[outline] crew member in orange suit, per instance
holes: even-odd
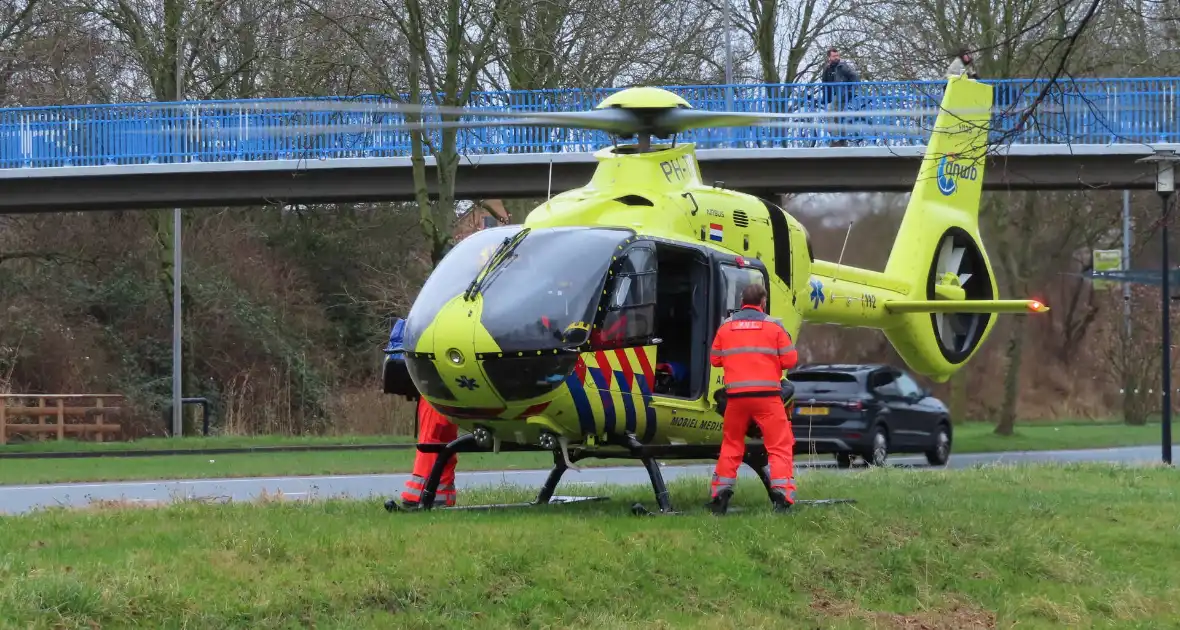
[[[423,398],[419,396],[417,410],[419,428],[418,443],[447,443],[458,438],[458,427],[435,409]],[[439,454],[417,451],[411,477],[406,483],[401,495],[404,507],[411,508],[418,506],[428,478]],[[458,455],[456,454],[449,461],[442,474],[432,507],[444,506],[454,506],[456,502],[455,473]]]
[[[720,326],[713,342],[710,359],[713,366],[723,368],[726,400],[721,451],[712,480],[710,508],[714,513],[725,514],[745,451],[745,439],[751,419],[760,427],[769,458],[771,499],[777,512],[789,510],[795,501],[795,486],[793,476],[793,449],[795,440],[786,409],[781,381],[784,371],[796,367],[797,355],[792,340],[780,321],[765,314],[767,291],[760,283],[745,286],[742,292],[742,308]]]

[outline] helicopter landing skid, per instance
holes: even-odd
[[[537,501],[513,503],[447,507],[441,509],[448,511],[456,511],[460,510],[471,511],[481,511],[498,509],[519,508],[526,508],[537,507],[541,505],[562,505],[574,503],[589,502],[607,501],[610,497],[600,496],[554,496],[546,503],[542,503]]]
[[[486,504],[466,506],[436,506],[432,508],[444,511],[486,511],[502,509],[523,508],[534,508],[543,505],[555,506],[575,503],[608,501],[610,497],[602,496],[552,496],[546,504],[538,501],[496,504]],[[385,509],[390,512],[409,512],[424,511],[428,509],[419,504],[399,504],[396,500],[390,499],[385,502]]]
[[[569,453],[565,447],[552,450],[554,466],[534,501],[528,502],[463,506],[435,506],[435,498],[442,474],[451,458],[460,452],[479,450],[474,434],[464,434],[436,451],[438,456],[424,485],[420,502],[408,505],[398,503],[396,499],[388,499],[383,506],[390,512],[427,511],[437,509],[450,511],[457,510],[483,510],[534,507],[545,505],[560,505],[593,501],[607,501],[610,497],[598,496],[585,497],[565,496],[554,496],[554,492],[563,475],[581,458],[579,453]]]
[[[386,501],[384,507],[389,512],[429,511],[435,508],[445,510],[481,510],[568,504],[609,500],[607,496],[588,497],[554,496],[555,491],[565,472],[580,459],[611,456],[591,452],[552,450],[554,465],[534,501],[517,503],[470,506],[435,506],[435,499],[442,474],[451,458],[460,452],[481,451],[473,434],[465,434],[446,444],[419,445],[419,451],[439,453],[424,486],[419,503],[401,505],[394,498]],[[677,459],[717,456],[708,449],[678,449],[670,453],[644,446],[632,435],[626,435],[620,445],[631,451],[631,455],[641,460],[651,482],[658,506],[658,512],[654,512],[638,502],[631,506],[632,515],[675,515],[681,513],[674,509],[661,471],[655,457],[665,454]],[[769,495],[771,490],[767,453],[762,449],[750,445],[742,461],[757,473]],[[811,501],[796,501],[797,505],[821,505],[839,503],[855,503],[850,499],[824,499]],[[540,449],[525,447],[509,447],[504,450],[524,450],[535,451]]]
[[[645,458],[644,463],[647,468],[661,506],[660,512],[654,512],[638,502],[632,505],[631,511],[634,516],[653,516],[658,515],[681,514],[672,510],[670,502],[667,498],[667,491],[660,471],[653,461],[648,465],[649,458]],[[748,449],[743,458],[743,463],[755,471],[761,481],[769,497],[773,500],[767,453],[760,449]],[[812,506],[855,503],[855,499],[818,499],[816,500],[797,500],[794,505],[799,506]],[[727,513],[739,513],[744,510],[740,507],[728,508]]]
[[[670,497],[662,473],[656,460],[649,456],[643,456],[641,460],[649,476],[660,512],[653,512],[638,501],[631,506],[631,513],[636,516],[667,515],[676,515],[681,514],[673,509]]]
[[[856,503],[856,499],[816,499],[812,500],[796,500],[792,509],[784,514],[789,514],[794,513],[795,508],[804,507],[843,504],[852,504]],[[744,507],[737,506],[728,508],[727,514],[741,513],[747,511]]]
[[[662,474],[654,460],[650,457],[644,457],[643,462],[651,480],[659,505],[659,512],[654,512],[639,502],[634,503],[631,508],[631,513],[636,516],[673,515],[681,514],[672,508],[668,492]],[[769,495],[771,488],[767,455],[763,452],[747,452],[743,457],[743,462],[749,466],[757,473]],[[631,447],[637,452],[643,447],[636,442]]]

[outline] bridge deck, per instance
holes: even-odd
[[[292,98],[258,100],[123,104],[0,109],[0,212],[218,205],[243,203],[405,200],[412,198],[409,170],[410,134],[380,129],[405,119],[400,113],[299,111]],[[995,154],[984,181],[987,188],[1149,188],[1151,169],[1134,161],[1156,148],[1180,146],[1180,76],[1167,78],[993,81],[997,112],[992,121]],[[863,82],[852,87],[847,109],[859,114],[848,123],[873,125],[877,131],[834,136],[813,130],[754,128],[699,130],[678,136],[678,141],[696,143],[705,178],[756,192],[910,190],[934,115],[903,115],[896,112],[938,108],[945,82]],[[547,194],[551,165],[554,192],[585,184],[593,168],[592,150],[608,145],[611,139],[603,132],[565,129],[492,127],[459,132],[461,197],[535,197]],[[814,84],[670,87],[700,109],[725,110],[729,95],[733,111],[825,112],[825,87]],[[614,89],[476,93],[470,106],[525,111],[574,111],[590,109]],[[326,103],[389,100],[377,97],[317,99]],[[854,146],[829,148],[830,141],[842,139]]]
[[[0,213],[299,203],[409,201],[415,198],[408,157],[220,163],[202,163],[25,169],[0,169]],[[886,148],[849,148],[813,149],[705,149],[698,153],[705,181],[762,195],[790,192],[846,192],[863,191],[908,192],[913,186],[924,147]],[[1157,149],[1180,150],[1180,144],[1160,145],[1014,146],[995,152],[985,173],[984,186],[989,190],[1101,189],[1153,189],[1155,179],[1154,166],[1135,162]],[[595,166],[591,153],[564,153],[473,156],[461,161],[455,190],[459,198],[540,198],[586,184]],[[431,159],[427,177],[433,195],[435,179]]]

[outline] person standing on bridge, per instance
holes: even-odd
[[[965,75],[969,78],[975,80],[979,80],[979,75],[974,64],[974,59],[971,50],[967,47],[963,45],[958,51],[955,57],[949,66],[946,73],[948,77],[953,76]]]
[[[797,365],[797,354],[791,338],[780,321],[767,315],[767,292],[762,284],[750,284],[743,289],[741,297],[742,308],[719,327],[714,340],[710,357],[712,366],[724,368],[725,404],[722,445],[712,481],[710,508],[715,514],[724,514],[727,510],[746,447],[745,440],[751,419],[760,427],[769,458],[770,494],[776,511],[787,511],[794,504],[796,488],[793,477],[793,459],[794,437],[783,396],[782,373]]]
[[[841,59],[839,48],[831,47],[828,51],[828,61],[821,74],[821,80],[825,85],[823,89],[824,99],[828,106],[828,112],[838,112],[847,109],[856,88],[852,85],[829,85],[835,83],[852,84],[860,81],[859,75],[848,61]],[[847,142],[844,138],[832,143],[832,146],[846,146]],[[837,124],[848,121],[844,117],[831,121]]]

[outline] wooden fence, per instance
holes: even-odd
[[[67,436],[93,439],[102,442],[107,435],[115,436],[123,429],[117,422],[108,422],[108,415],[119,415],[122,411],[123,396],[115,394],[0,394],[0,445],[6,444],[10,436],[28,434],[35,435],[40,441],[53,434],[60,441]]]

